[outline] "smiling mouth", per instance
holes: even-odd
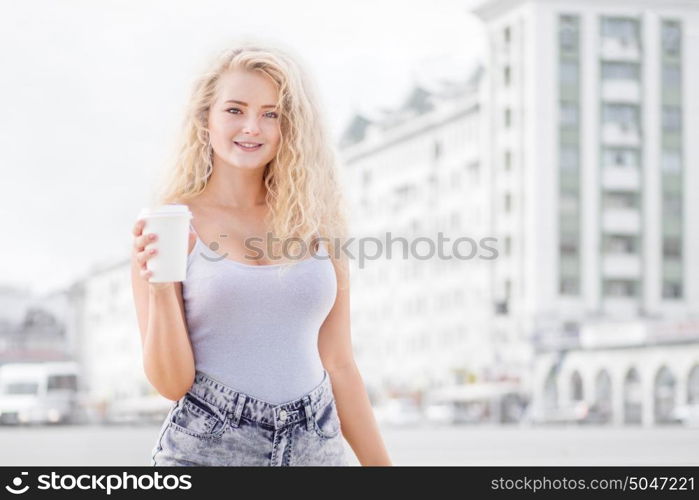
[[[244,151],[255,151],[261,148],[263,144],[258,144],[254,146],[249,146],[253,143],[244,143],[249,145],[244,145],[241,143],[234,141],[234,144]]]

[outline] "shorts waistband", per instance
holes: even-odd
[[[217,407],[231,419],[231,423],[234,427],[238,426],[241,418],[245,418],[259,423],[268,425],[277,429],[308,418],[309,426],[313,415],[320,409],[327,405],[333,398],[331,381],[327,370],[323,369],[323,378],[321,382],[304,396],[285,403],[275,404],[255,398],[224,384],[198,369],[195,373],[195,380],[188,392]]]

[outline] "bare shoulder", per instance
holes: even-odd
[[[173,201],[173,203],[185,205],[188,207],[193,216],[193,220],[197,220],[200,216],[205,206],[201,203],[199,199],[195,198],[189,198],[185,199],[181,199]]]

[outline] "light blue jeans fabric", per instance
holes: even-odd
[[[180,400],[174,402],[160,430],[156,444],[152,451],[151,466],[347,466],[345,447],[329,375],[325,369],[323,381],[300,399],[276,405],[256,399],[216,381],[197,369],[193,386]]]

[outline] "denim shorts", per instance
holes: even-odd
[[[344,441],[328,372],[325,368],[322,382],[305,395],[295,400],[277,405],[254,398],[227,386],[196,369],[194,384],[184,396],[173,404],[160,430],[156,444],[152,451],[151,466],[347,466]]]

